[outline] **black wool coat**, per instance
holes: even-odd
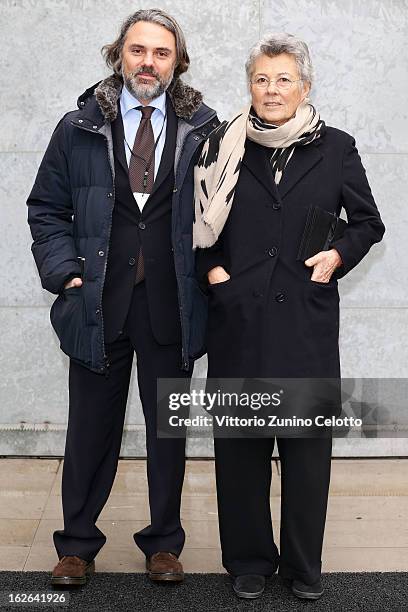
[[[339,346],[339,304],[338,281],[362,260],[373,244],[381,240],[385,229],[375,203],[353,137],[339,130],[327,127],[322,137],[307,146],[297,147],[283,174],[280,184],[276,187],[269,160],[268,149],[248,140],[230,213],[219,239],[211,248],[197,250],[196,269],[200,282],[205,281],[207,272],[217,265],[222,265],[231,275],[230,280],[207,287],[209,302],[207,331],[208,377],[241,377],[336,378],[340,376]],[[349,225],[343,237],[333,244],[341,256],[343,263],[327,284],[311,281],[312,269],[296,259],[309,205],[315,205],[339,215],[343,207],[346,211]]]

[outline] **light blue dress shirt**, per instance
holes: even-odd
[[[141,102],[134,96],[129,91],[124,84],[120,97],[120,107],[122,116],[125,138],[129,146],[124,142],[126,156],[128,167],[130,163],[131,154],[129,147],[133,150],[134,140],[143,114],[134,107],[142,106]],[[151,116],[151,121],[155,142],[161,132],[155,151],[154,178],[156,178],[165,144],[167,119],[166,118],[166,94],[165,92],[153,100],[147,105],[155,108]],[[134,194],[139,207],[143,208],[145,200],[138,198],[137,194]]]

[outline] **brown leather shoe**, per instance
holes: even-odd
[[[157,552],[150,557],[146,562],[146,567],[148,572],[148,576],[151,580],[158,581],[173,581],[178,582],[184,580],[184,574],[182,565],[177,556],[172,553],[166,552]]]
[[[82,585],[86,584],[87,580],[91,574],[93,574],[95,570],[95,561],[88,562],[76,556],[63,556],[53,570],[51,580],[51,585],[64,585],[69,586]]]

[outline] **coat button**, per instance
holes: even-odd
[[[95,313],[97,316],[100,312],[100,309],[96,309]]]
[[[177,193],[178,190],[176,186],[175,188],[174,186],[173,193]]]
[[[279,210],[281,209],[281,205],[278,203],[274,203],[272,207],[274,211],[275,210]]]
[[[268,255],[271,257],[275,257],[277,253],[277,248],[275,247],[273,247],[268,250]]]
[[[113,193],[111,192],[109,192],[107,196],[108,198],[112,198],[113,197]]]
[[[98,253],[99,256],[103,257],[105,253],[103,252],[105,251],[100,250]]]
[[[141,222],[140,221],[138,225],[139,229],[144,230],[146,227],[145,223]]]
[[[136,261],[135,258],[131,257],[128,262],[130,266],[133,266],[134,265]]]
[[[285,301],[286,297],[284,293],[282,292],[280,292],[275,295],[275,300],[280,303]]]
[[[84,120],[80,119],[79,118],[78,123],[83,123],[83,121]]]
[[[193,136],[194,140],[198,141],[200,138],[198,135],[195,135]]]

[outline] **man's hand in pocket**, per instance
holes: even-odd
[[[81,287],[82,285],[82,279],[79,277],[73,277],[69,282],[64,285],[64,289],[68,289],[74,287]]]

